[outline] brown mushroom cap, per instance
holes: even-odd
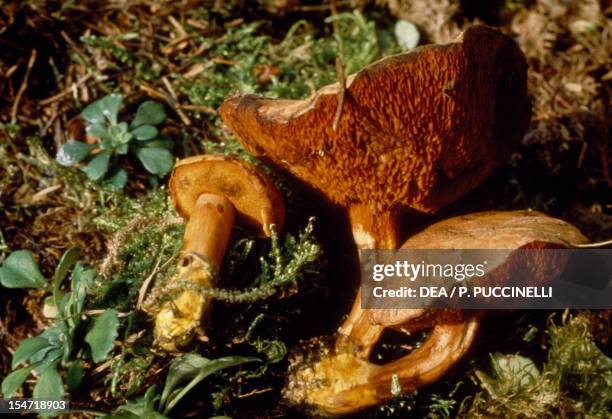
[[[284,222],[284,203],[278,190],[267,175],[254,166],[245,163],[237,159],[220,155],[201,155],[183,159],[175,164],[169,184],[174,203],[180,215],[189,218],[199,196],[205,193],[212,193],[224,196],[231,201],[238,213],[238,221],[245,225],[270,237],[269,225],[273,224],[280,230]]]
[[[310,98],[299,101],[262,99],[252,95],[230,97],[221,105],[220,114],[223,120],[250,152],[285,168],[322,193],[334,203],[347,207],[357,204],[366,206],[376,214],[407,207],[426,212],[434,212],[478,185],[509,154],[526,130],[532,112],[527,93],[525,58],[515,42],[495,29],[476,25],[467,30],[454,43],[426,46],[381,60],[348,77],[346,96],[337,130],[332,128],[338,101],[339,83],[323,87]]]

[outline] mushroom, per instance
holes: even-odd
[[[523,55],[513,40],[492,28],[476,26],[467,30],[450,44],[426,46],[380,60],[348,77],[344,87],[338,83],[321,88],[310,98],[298,101],[262,99],[252,95],[235,96],[227,99],[219,109],[222,119],[249,152],[287,170],[319,192],[332,203],[347,209],[354,239],[359,249],[376,248],[396,249],[400,236],[400,218],[403,211],[410,209],[432,214],[477,186],[507,157],[522,137],[529,123],[531,108],[527,94],[526,63]],[[356,352],[363,361],[382,331],[361,323],[359,295],[349,317],[341,328],[335,349],[339,353]],[[451,352],[470,340],[476,320],[459,316],[459,320],[441,327],[451,328],[433,333],[424,347],[432,348],[432,356],[445,352],[444,359],[457,360]],[[324,410],[350,411],[356,407],[335,408],[327,405]],[[422,311],[406,310],[405,314],[418,319]],[[340,119],[334,125],[334,118],[340,104]],[[427,359],[418,359],[419,364],[427,365]]]
[[[287,396],[295,401],[305,402],[331,414],[342,414],[357,411],[391,399],[390,385],[393,375],[397,376],[398,383],[403,391],[412,391],[437,380],[468,350],[476,334],[481,313],[454,310],[396,309],[362,309],[359,297],[344,327],[350,326],[351,339],[366,345],[351,351],[339,350],[324,357],[313,366],[305,365],[295,371],[287,391]],[[533,211],[513,211],[505,212],[491,211],[456,217],[434,224],[407,240],[402,249],[507,249],[501,262],[494,266],[490,266],[481,282],[491,285],[498,285],[514,273],[525,277],[523,281],[534,281],[543,285],[561,273],[567,261],[566,254],[559,252],[552,254],[542,249],[571,248],[588,242],[580,231],[566,222]],[[434,327],[425,343],[408,355],[383,365],[376,365],[368,361],[369,355],[386,327],[405,332],[411,332]],[[529,252],[517,252],[516,249],[534,249]]]
[[[229,97],[219,109],[222,119],[250,153],[268,160],[287,170],[321,193],[333,203],[348,209],[357,246],[368,248],[394,248],[398,244],[400,212],[408,208],[429,213],[436,211],[480,184],[500,162],[505,161],[526,130],[531,114],[526,82],[526,62],[520,50],[511,38],[492,28],[477,26],[466,30],[454,43],[421,47],[409,52],[385,58],[348,77],[341,117],[335,131],[332,126],[342,88],[338,83],[323,87],[310,98],[296,101],[264,99],[251,95]]]
[[[162,305],[155,318],[155,341],[161,348],[168,350],[176,350],[189,342],[199,328],[202,319],[209,305],[210,299],[198,292],[197,287],[213,287],[226,250],[235,218],[242,225],[261,235],[270,237],[272,224],[280,229],[284,221],[284,204],[279,192],[267,175],[254,166],[233,158],[217,155],[202,155],[184,159],[175,164],[169,186],[175,207],[180,215],[187,220],[184,234],[181,259],[177,273],[169,282],[185,281],[195,286],[181,290],[179,294]]]

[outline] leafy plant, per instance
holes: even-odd
[[[119,407],[114,415],[109,416],[113,419],[134,419],[144,417],[156,419],[167,418],[169,413],[179,402],[185,396],[196,386],[207,377],[225,369],[249,362],[260,361],[256,358],[248,357],[230,356],[211,360],[196,354],[185,354],[176,358],[170,366],[162,393],[158,395],[156,386],[149,387],[143,396]]]
[[[121,166],[121,157],[130,153],[134,154],[149,173],[158,176],[163,176],[171,170],[174,161],[172,153],[173,142],[168,136],[161,134],[156,126],[165,121],[166,115],[163,106],[153,101],[145,101],[139,106],[133,119],[129,124],[125,121],[119,121],[118,117],[123,98],[121,94],[110,94],[90,104],[80,114],[85,122],[87,134],[99,140],[98,144],[90,144],[79,141],[68,141],[58,151],[56,159],[63,166],[80,165],[90,180],[99,181],[116,189],[122,189],[127,182],[127,173]]]
[[[94,278],[94,270],[86,269],[79,261],[79,248],[74,247],[65,252],[55,270],[52,281],[45,279],[29,251],[21,250],[11,253],[0,267],[0,283],[7,288],[42,288],[52,293],[46,300],[46,304],[55,308],[55,322],[38,336],[23,339],[13,355],[12,366],[13,371],[2,381],[1,388],[4,397],[9,397],[15,393],[31,373],[35,371],[38,378],[33,391],[33,397],[43,399],[61,399],[64,395],[64,384],[59,371],[60,367],[66,370],[66,383],[69,389],[77,389],[83,376],[83,362],[86,349],[79,337],[84,330],[83,311],[88,291],[92,286]],[[116,310],[109,309],[96,319],[83,340],[89,344],[94,363],[105,359],[110,351],[117,336],[118,321]],[[62,291],[62,284],[70,272],[70,291]],[[27,366],[19,367],[27,362]]]

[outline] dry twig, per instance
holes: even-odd
[[[37,54],[37,50],[33,49],[30,56],[27,66],[26,72],[23,80],[19,89],[12,107],[11,116],[11,121],[16,123],[17,117],[18,108],[22,97],[28,85],[28,81],[30,74],[32,68],[35,62]]]
[[[344,104],[346,92],[346,77],[344,71],[342,59],[338,56],[336,59],[336,68],[338,75],[340,87],[339,95],[338,104],[332,126],[335,132],[341,117],[342,111]]]

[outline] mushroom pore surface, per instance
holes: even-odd
[[[385,58],[350,76],[340,120],[336,130],[332,128],[339,98],[339,84],[323,87],[310,98],[300,101],[262,99],[252,95],[230,97],[220,107],[220,116],[249,152],[287,170],[319,191],[331,201],[342,206],[364,205],[376,214],[407,207],[426,212],[434,212],[476,186],[501,162],[505,160],[526,130],[532,112],[527,94],[525,58],[514,41],[497,30],[482,26],[467,29],[456,41],[446,45],[424,46],[409,52]]]

